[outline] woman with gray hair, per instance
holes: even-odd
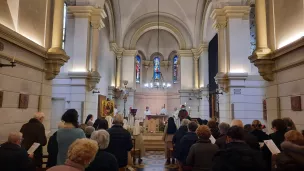
[[[220,136],[218,138],[215,143],[220,149],[224,149],[226,144],[227,133],[229,128],[230,128],[230,125],[227,123],[223,122],[221,123],[220,123],[218,127],[220,132]]]
[[[110,171],[118,171],[118,163],[114,155],[111,154],[105,151],[105,150],[108,146],[110,141],[110,136],[108,132],[104,130],[97,130],[99,131],[94,131],[91,136],[91,139],[97,141],[99,148],[99,149],[93,162],[92,161],[88,168],[86,168],[86,171]]]
[[[180,145],[180,141],[184,135],[188,132],[188,127],[187,127],[190,122],[190,120],[188,119],[184,119],[181,121],[181,125],[173,137],[172,143],[173,143],[174,154],[173,154],[176,159],[179,160],[180,158],[179,154],[181,153],[179,152],[181,147],[179,147]]]

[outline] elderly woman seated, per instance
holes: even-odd
[[[91,136],[91,139],[97,141],[99,148],[99,149],[94,160],[89,166],[86,170],[87,171],[111,171],[118,171],[118,163],[114,155],[111,154],[105,151],[104,151],[108,146],[110,141],[110,137],[109,133],[105,130],[99,130],[94,132],[93,132]]]
[[[47,170],[48,171],[84,171],[85,169],[91,162],[94,158],[98,150],[98,146],[96,142],[92,140],[83,138],[84,139],[78,139],[73,142],[70,146],[68,150],[67,159],[65,163],[65,165],[61,165],[55,166]]]

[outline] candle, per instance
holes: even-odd
[[[13,57],[12,62],[15,62],[15,57]]]

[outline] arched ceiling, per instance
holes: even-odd
[[[156,30],[152,30],[147,32],[143,35],[140,38],[137,42],[136,47],[136,49],[142,51],[145,56],[147,60],[151,60],[150,58],[153,53],[158,52],[157,44],[158,38],[158,31]],[[171,52],[179,49],[179,46],[177,41],[174,36],[170,33],[166,31],[162,30],[160,30],[159,48],[159,52],[163,55],[164,59],[164,60],[168,60],[169,55],[170,57]]]
[[[160,0],[160,9],[161,17],[160,21],[165,22],[164,18],[171,21],[166,21],[177,28],[181,32],[183,36],[186,40],[187,44],[187,48],[191,48],[197,46],[199,43],[199,37],[200,32],[205,0]],[[128,32],[138,26],[138,24],[143,25],[147,24],[149,22],[157,22],[158,2],[157,0],[112,0],[114,11],[116,28],[116,41],[119,46],[125,47],[124,40],[126,36],[128,39]],[[152,21],[146,18],[154,19]],[[187,42],[188,40],[191,42]]]

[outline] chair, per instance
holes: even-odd
[[[141,150],[136,148],[136,144],[135,141],[137,141],[133,138],[132,137],[133,149],[131,151],[131,155],[133,159],[133,165],[137,164],[136,163],[136,158],[138,158],[138,164],[141,164],[142,163],[141,154]]]

